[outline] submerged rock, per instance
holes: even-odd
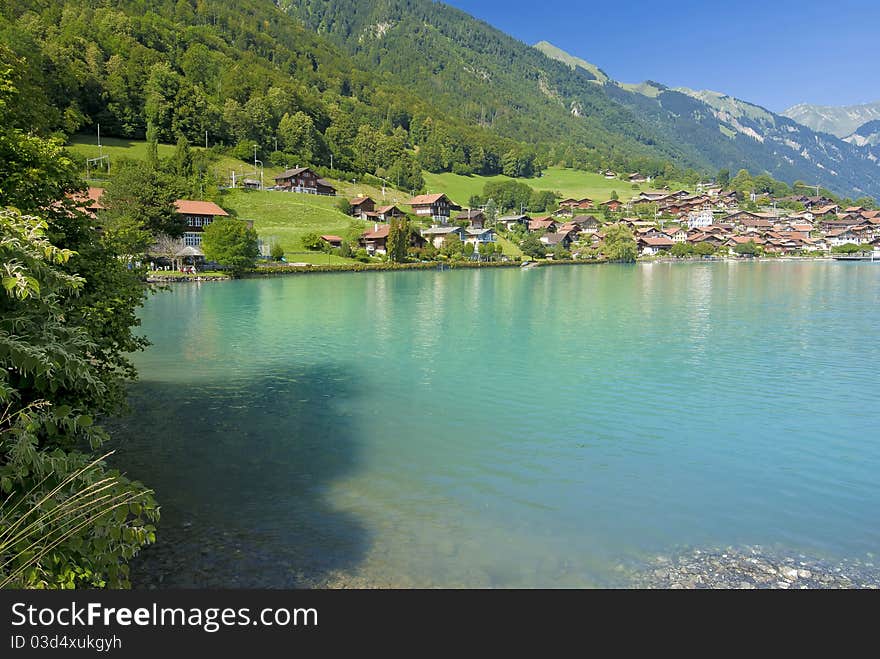
[[[741,549],[727,548],[717,550],[691,549],[671,558],[658,557],[635,572],[630,587],[664,589],[701,588],[716,589],[743,589],[766,588],[774,589],[857,588],[880,588],[880,572],[872,563],[853,560],[838,562],[809,558],[803,555],[781,556],[758,547],[746,547]]]

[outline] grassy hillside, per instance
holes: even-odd
[[[101,137],[101,149],[97,145],[96,135],[78,134],[70,138],[68,148],[70,152],[83,158],[93,158],[99,155],[106,155],[110,157],[111,173],[114,161],[123,158],[142,160],[147,159],[146,141],[130,139],[107,137]],[[253,175],[254,166],[238,159],[215,153],[211,168],[218,181],[229,181],[231,171],[235,170],[237,177]],[[270,165],[263,168],[264,181],[268,185],[274,184],[274,176],[284,168]],[[175,146],[161,143],[157,145],[159,158],[168,158],[173,155]],[[204,151],[204,147],[191,146],[192,151]],[[106,173],[101,173],[99,177],[107,177]]]
[[[488,177],[478,176],[463,176],[450,173],[435,174],[427,172],[423,173],[428,192],[444,192],[459,204],[466,205],[471,195],[481,194],[484,186],[487,182],[517,180],[525,183],[537,190],[547,190],[558,192],[564,197],[582,198],[587,197],[600,202],[610,199],[612,191],[616,191],[620,199],[627,200],[639,192],[632,189],[631,184],[615,179],[607,179],[599,174],[558,167],[551,167],[544,171],[541,177],[528,179],[514,179],[501,175]],[[669,186],[678,189],[687,189],[687,186],[676,184]],[[640,189],[650,189],[650,185],[642,185]]]
[[[335,208],[337,198],[273,191],[248,191],[237,189],[224,191],[218,201],[223,207],[235,213],[240,219],[252,220],[259,235],[265,241],[279,242],[284,248],[287,260],[320,263],[350,263],[350,260],[324,254],[304,251],[301,241],[302,235],[309,232],[344,235],[348,232],[353,220]]]

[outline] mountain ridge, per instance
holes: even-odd
[[[845,106],[838,106],[816,105],[804,103],[795,105],[785,110],[780,114],[816,131],[828,133],[842,139],[852,134],[862,125],[873,120],[880,119],[880,100],[874,102]]]
[[[717,91],[689,89],[685,87],[671,88],[653,81],[631,84],[609,80],[603,87],[621,103],[632,109],[636,116],[649,122],[657,132],[681,144],[691,144],[716,166],[732,169],[760,167],[778,179],[789,181],[807,178],[833,189],[848,187],[851,193],[875,195],[880,188],[880,171],[876,154],[829,134],[818,132],[760,106]],[[562,60],[577,59],[562,50]],[[718,139],[717,132],[728,140]]]

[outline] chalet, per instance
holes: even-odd
[[[328,234],[326,235],[321,235],[320,238],[324,241],[328,243],[332,247],[341,247],[344,238],[334,235]]]
[[[455,219],[455,223],[465,223],[471,227],[477,229],[482,229],[485,224],[485,217],[483,212],[479,210],[466,210],[458,215]]]
[[[740,211],[729,215],[724,218],[724,222],[731,224],[739,230],[744,230],[749,228],[756,229],[769,229],[773,227],[775,223],[779,218],[772,214],[764,213],[758,213],[747,211]]]
[[[558,203],[558,208],[569,208],[577,206],[579,201],[572,198],[566,198]]]
[[[561,218],[566,216],[570,217],[574,215],[574,211],[578,208],[576,202],[575,205],[561,206],[556,210],[552,212],[552,216]]]
[[[421,231],[421,235],[423,239],[432,243],[435,248],[440,248],[452,234],[457,235],[460,240],[464,241],[465,237],[465,230],[457,226],[435,226]]]
[[[671,198],[670,193],[662,191],[644,191],[630,199],[632,204],[646,203],[659,203]]]
[[[649,178],[641,174],[637,173],[631,173],[626,179],[631,183],[639,184],[648,182]]]
[[[836,215],[840,208],[837,204],[828,204],[827,205],[810,207],[811,212],[815,218],[820,218],[833,215]]]
[[[481,244],[494,243],[496,240],[496,235],[494,229],[490,228],[483,229],[481,228],[469,228],[465,230],[464,240],[465,244],[469,243],[474,245],[475,251]]]
[[[593,208],[594,203],[592,199],[588,198],[583,198],[577,201],[576,208],[583,210]]]
[[[557,223],[551,217],[546,217],[544,218],[536,218],[529,221],[529,231],[533,232],[536,231],[556,232]]]
[[[835,215],[829,215],[818,218],[818,223],[823,230],[828,230],[846,228],[861,223],[861,219],[853,220],[846,217],[842,218]]]
[[[293,192],[328,195],[335,195],[336,191],[335,188],[308,168],[296,167],[298,168],[288,169],[275,177],[276,187],[278,189]]]
[[[657,254],[662,251],[669,251],[675,244],[673,240],[666,236],[647,236],[637,238],[637,244],[642,255],[652,256]]]
[[[243,187],[247,189],[252,189],[261,190],[263,186],[262,181],[258,179],[246,178],[242,181]]]
[[[618,212],[624,205],[624,203],[617,199],[614,199],[599,203],[599,206],[606,208],[612,212]]]
[[[593,216],[577,216],[572,219],[570,223],[579,227],[582,232],[589,233],[595,233],[598,229],[600,225],[598,219]]]
[[[687,242],[691,244],[707,243],[717,248],[723,244],[724,238],[718,235],[702,232],[698,230],[694,230],[693,232],[689,232],[687,238]]]
[[[678,227],[680,228],[671,228],[666,231],[667,235],[676,243],[683,243],[687,241],[687,232],[685,229]]]
[[[354,217],[364,220],[368,219],[369,214],[373,212],[375,208],[375,202],[368,196],[363,196],[350,200],[349,202],[351,209],[350,214]]]
[[[730,191],[720,194],[714,202],[716,207],[726,209],[733,209],[738,207],[739,203],[735,192]]]
[[[735,236],[732,236],[723,244],[731,248],[751,242],[757,245],[763,245],[765,241],[759,237],[753,236],[746,236],[739,235]]]
[[[826,233],[826,238],[832,247],[849,243],[856,244],[866,244],[872,242],[874,236],[870,229],[858,227],[852,227],[841,229],[834,229]]]
[[[377,207],[374,212],[367,215],[372,219],[374,219],[380,222],[389,222],[393,218],[403,217],[406,214],[394,205]]]
[[[528,230],[530,219],[527,215],[513,215],[511,216],[505,216],[498,219],[497,223],[504,225],[509,232],[518,226],[524,227]]]
[[[541,236],[539,240],[547,249],[553,249],[559,245],[567,249],[572,244],[572,238],[570,234],[566,233],[561,233],[553,232],[551,233],[547,233]]]
[[[390,231],[390,224],[380,225],[375,223],[373,230],[364,232],[360,237],[358,242],[371,255],[387,253],[387,241]],[[426,241],[417,232],[413,231],[410,234],[410,247],[420,247],[424,246]]]
[[[206,227],[213,223],[218,217],[228,217],[228,213],[211,201],[178,200],[174,202],[175,211],[185,219],[185,231],[183,237],[185,246],[200,248],[202,241],[202,233]]]
[[[813,225],[806,223],[793,222],[788,225],[788,230],[796,232],[803,234],[806,238],[813,230]]]
[[[576,240],[581,231],[580,227],[574,223],[566,223],[558,226],[556,233],[565,234],[570,236],[572,240]]]
[[[443,193],[419,195],[406,202],[406,204],[412,207],[414,215],[424,218],[430,218],[434,224],[446,224],[449,220],[451,211],[456,210],[461,210],[461,207],[455,204]]]

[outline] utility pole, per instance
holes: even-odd
[[[208,144],[208,132],[206,129],[205,134],[205,147],[206,151],[209,147]]]
[[[99,156],[102,156],[102,148],[100,138],[100,124],[97,124],[97,141],[99,152]]]
[[[331,151],[330,156],[330,169],[333,170],[333,155]]]

